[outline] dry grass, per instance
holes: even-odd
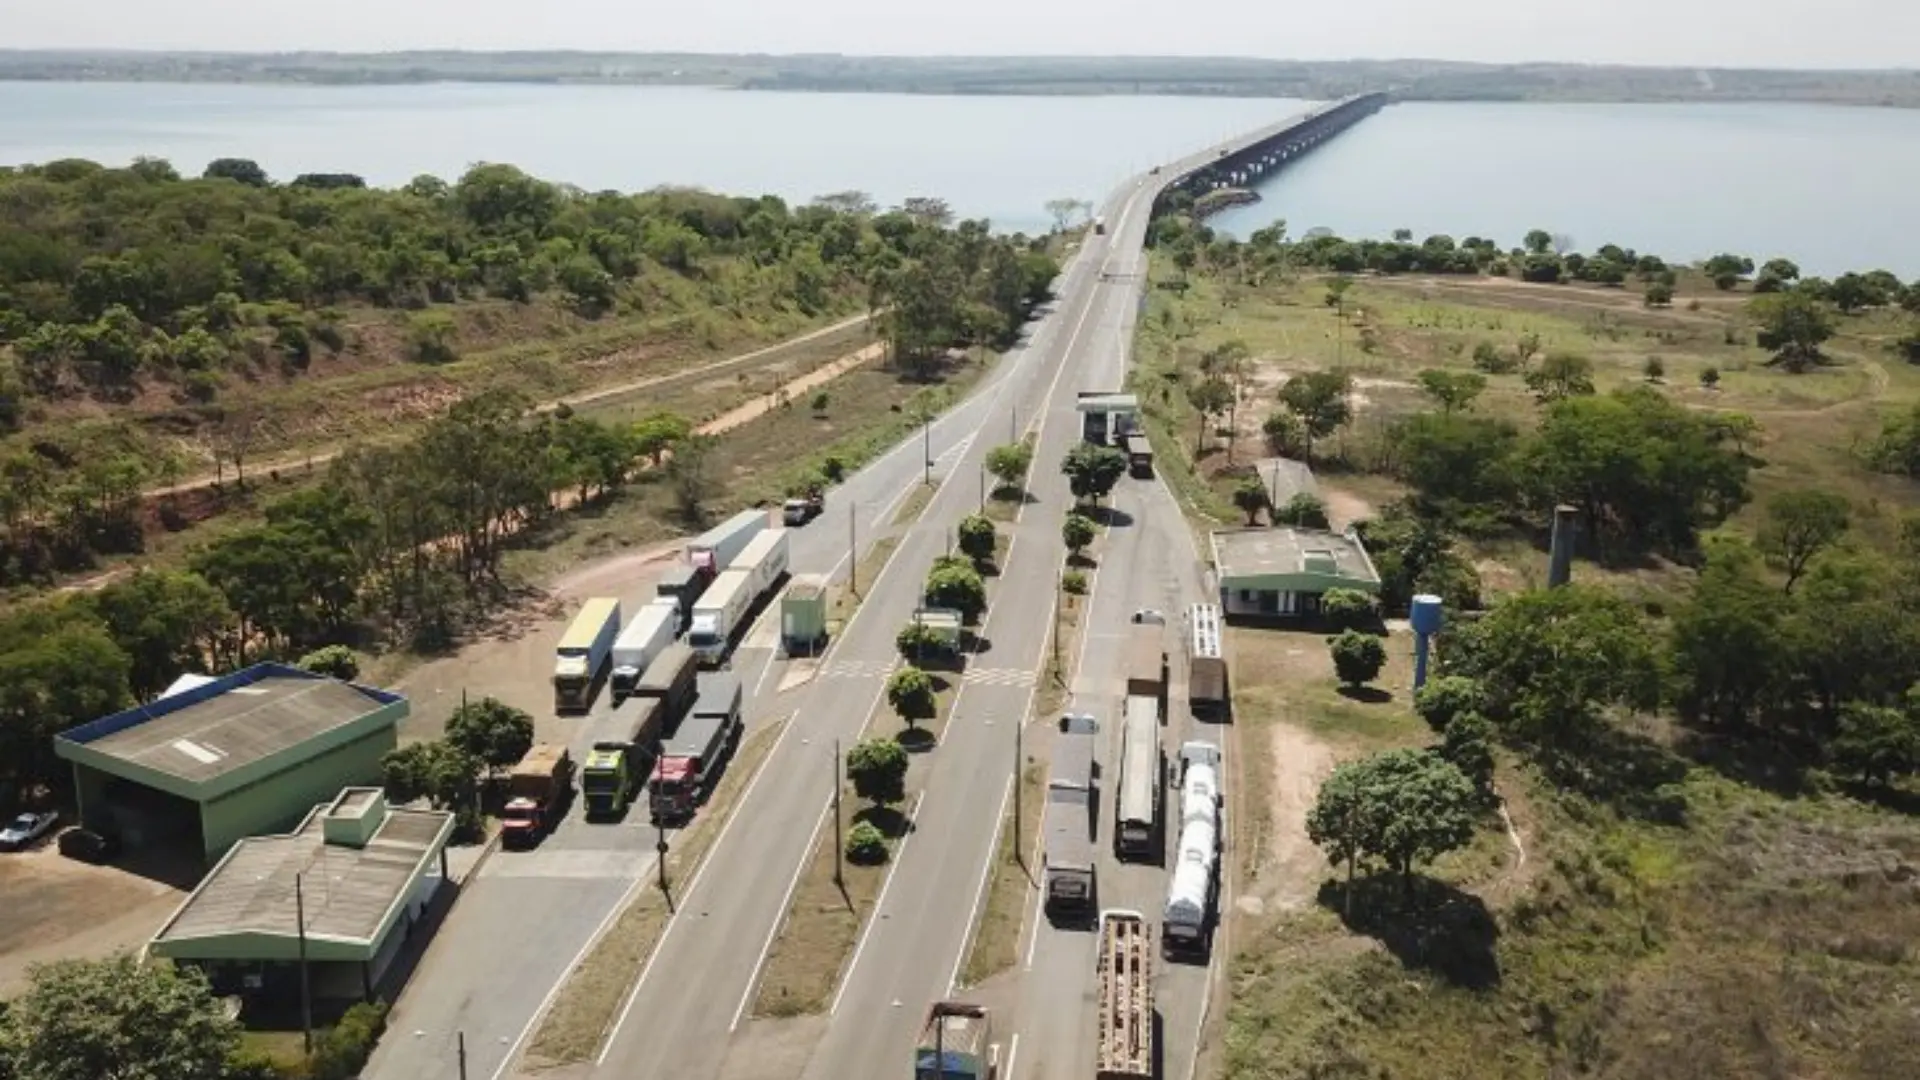
[[[961,973],[961,986],[970,988],[1015,965],[1032,894],[1039,887],[1038,842],[1043,817],[1047,754],[1037,753],[1033,741],[1052,729],[1044,724],[1029,728],[1021,779],[1022,820],[1020,833],[1016,834],[1012,804],[1008,806],[997,844],[988,892]]]
[[[841,884],[834,883],[835,835],[831,829],[822,829],[797,887],[783,925],[764,968],[752,1012],[755,1017],[785,1017],[816,1014],[828,1008],[867,917],[871,914],[892,862],[866,867],[845,861]],[[872,820],[886,835],[897,853],[907,817],[897,810],[872,811],[847,789],[842,798],[842,835],[860,820]]]
[[[595,1056],[616,1015],[654,950],[671,914],[666,897],[651,887],[642,889],[601,940],[570,974],[550,1011],[541,1020],[527,1053],[529,1066],[537,1069],[579,1063]],[[677,833],[666,865],[670,890],[682,892],[739,799],[778,739],[784,720],[753,732],[744,740],[706,806],[690,827]]]

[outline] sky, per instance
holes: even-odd
[[[266,51],[296,50],[511,49],[939,55],[1226,55],[1298,59],[1399,58],[1815,68],[1920,67],[1920,0],[1318,0],[1214,0],[1198,6],[1165,0],[566,0],[0,0],[0,47]]]

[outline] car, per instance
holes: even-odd
[[[789,526],[803,526],[814,517],[820,514],[824,508],[824,499],[820,492],[816,490],[799,497],[787,500],[783,505],[783,522]]]
[[[1142,624],[1165,625],[1166,621],[1164,614],[1156,610],[1150,609],[1139,609],[1132,614],[1131,622],[1135,624]]]
[[[118,835],[108,832],[98,832],[83,827],[69,830],[61,834],[58,843],[60,853],[67,857],[94,864],[105,864],[121,850]]]
[[[0,850],[13,851],[24,849],[50,832],[58,821],[58,811],[49,810],[38,812],[24,812],[15,817],[4,829],[0,829]]]

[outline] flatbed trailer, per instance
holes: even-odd
[[[1151,933],[1149,922],[1137,911],[1115,909],[1103,912],[1100,919],[1099,986],[1096,1055],[1096,1080],[1153,1080],[1155,1060]]]

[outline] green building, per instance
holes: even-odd
[[[451,812],[389,808],[380,788],[346,788],[329,802],[312,807],[291,833],[250,837],[237,841],[149,943],[149,953],[203,970],[217,993],[273,1002],[298,1001],[302,959],[313,995],[320,1000],[367,1000],[426,913],[446,876],[445,846],[455,824]]]
[[[410,711],[405,697],[268,662],[66,731],[55,738],[55,754],[72,763],[81,820],[88,828],[117,834],[128,848],[161,848],[213,861],[244,836],[285,831],[344,788],[379,781],[383,756],[397,745],[397,724]]]
[[[1214,531],[1210,537],[1223,614],[1230,618],[1303,618],[1317,615],[1321,595],[1338,587],[1377,595],[1380,588],[1380,576],[1356,534],[1290,527],[1250,528]]]

